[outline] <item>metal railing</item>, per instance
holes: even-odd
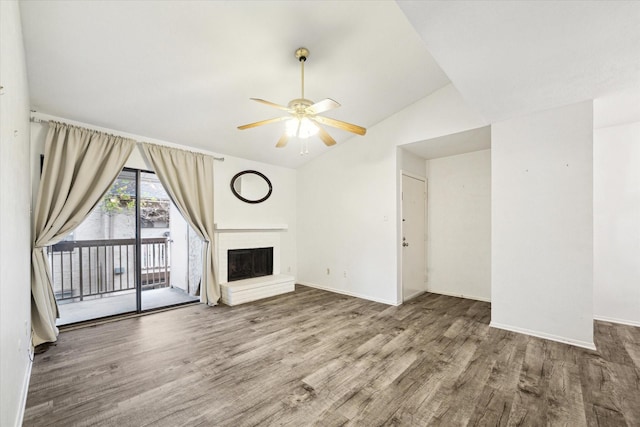
[[[64,241],[49,247],[48,250],[54,293],[57,300],[77,299],[133,290],[136,286],[135,239],[112,239],[110,240],[96,240]],[[141,267],[142,289],[161,288],[170,286],[170,272],[169,239],[162,237],[141,239]]]

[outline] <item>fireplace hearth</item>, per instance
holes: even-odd
[[[228,282],[257,277],[267,276],[273,274],[273,247],[267,247],[263,248],[253,248],[228,250],[228,266],[227,277]]]

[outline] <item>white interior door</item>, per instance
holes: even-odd
[[[425,231],[426,207],[426,183],[425,179],[403,174],[402,179],[402,291],[403,302],[426,291],[426,235]]]

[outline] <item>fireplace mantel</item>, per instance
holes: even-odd
[[[288,224],[256,224],[246,225],[238,224],[214,223],[215,232],[239,232],[262,231],[284,231],[288,230]]]

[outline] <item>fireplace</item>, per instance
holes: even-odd
[[[273,247],[265,247],[263,248],[231,249],[228,252],[227,278],[228,282],[251,278],[272,275],[273,273]]]
[[[216,240],[216,252],[222,303],[232,306],[295,291],[295,279],[292,275],[281,274],[281,236],[285,235],[288,228],[287,224],[266,225],[262,224],[245,226],[216,224],[215,236]]]

